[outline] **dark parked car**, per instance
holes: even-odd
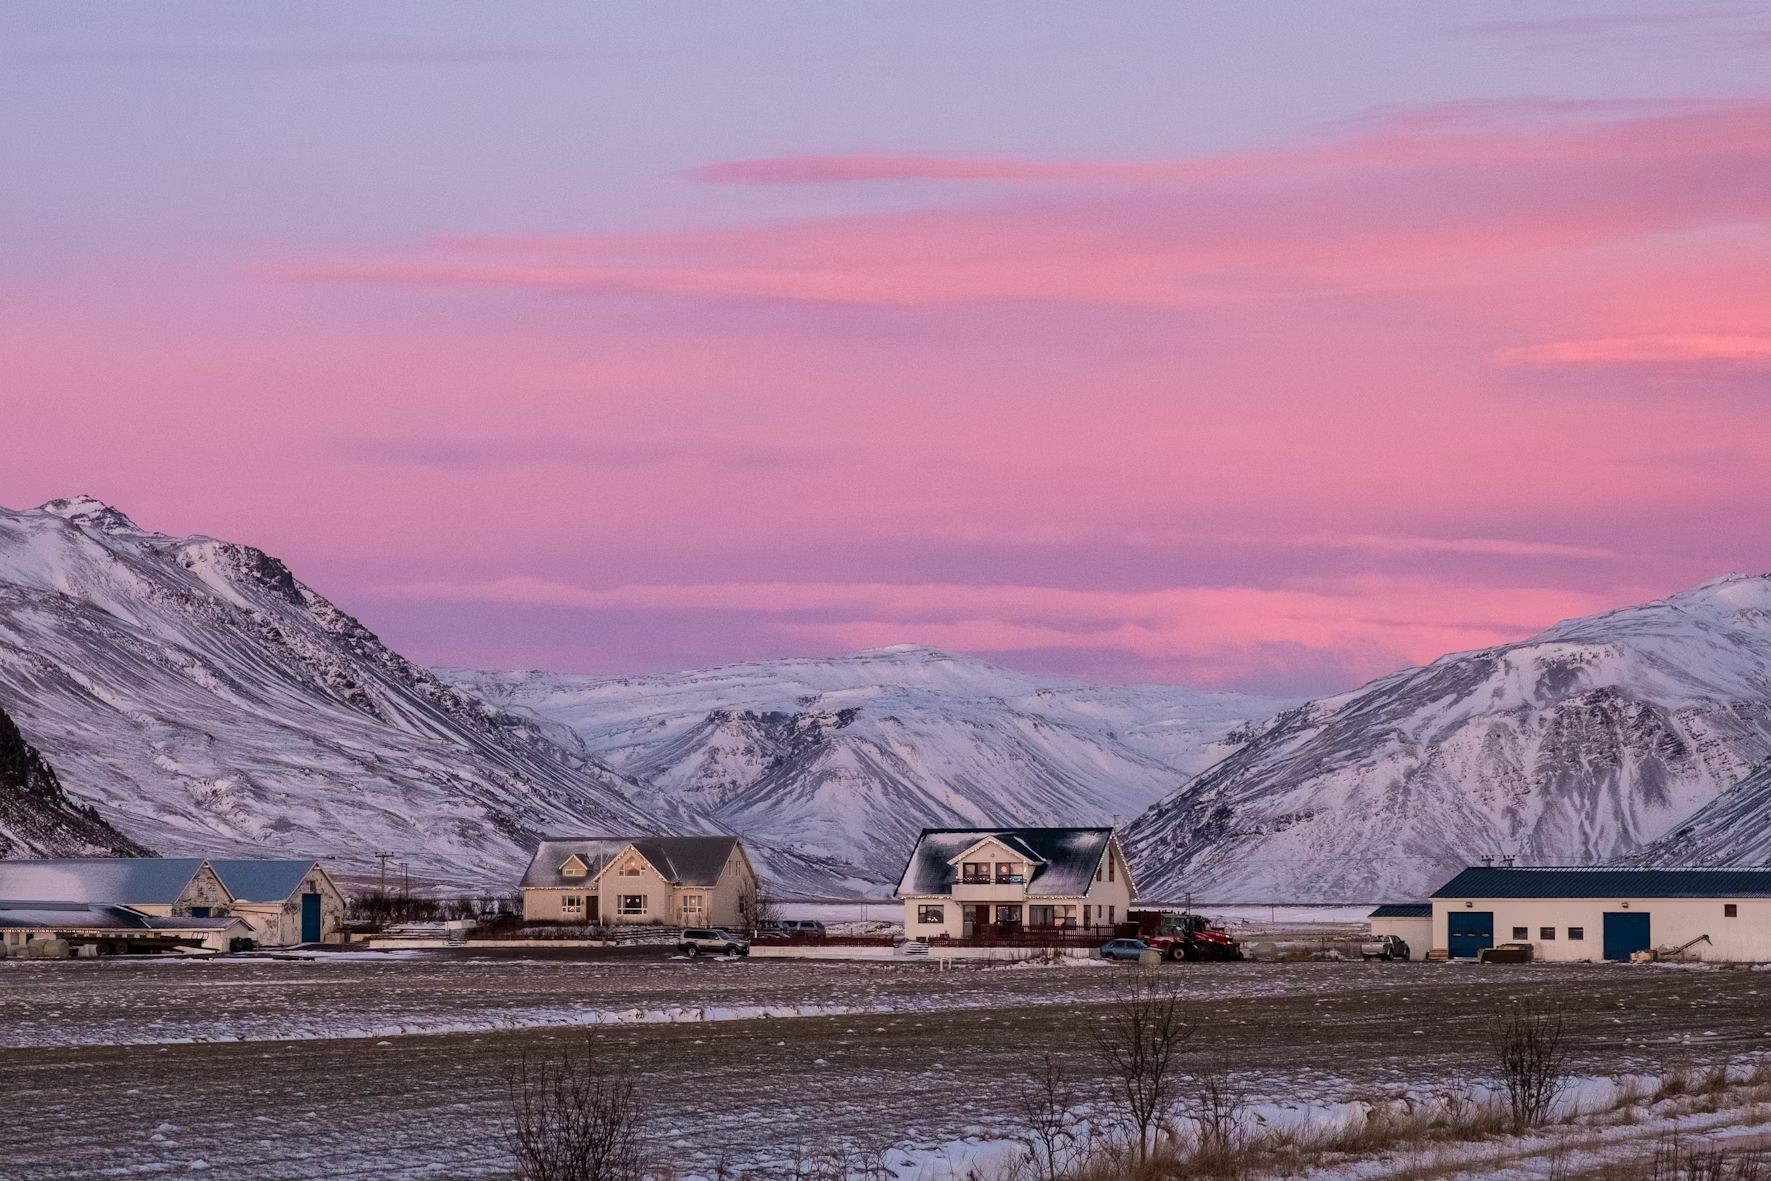
[[[1142,940],[1131,938],[1119,938],[1110,941],[1100,948],[1099,954],[1103,959],[1118,960],[1138,960],[1143,952],[1151,950]]]
[[[689,928],[684,930],[678,943],[678,951],[691,956],[707,953],[748,956],[751,948],[750,942],[743,937],[721,929],[701,928]]]

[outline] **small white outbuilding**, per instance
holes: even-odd
[[[1409,947],[1413,958],[1422,959],[1433,946],[1433,905],[1429,902],[1380,905],[1369,914],[1369,920],[1373,936],[1394,935],[1400,937]]]
[[[1465,869],[1432,895],[1432,948],[1445,950],[1453,958],[1475,958],[1483,949],[1506,943],[1530,943],[1535,959],[1557,961],[1628,961],[1637,951],[1714,962],[1771,962],[1771,868],[1480,867]]]

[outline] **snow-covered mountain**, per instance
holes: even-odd
[[[294,577],[281,561],[250,547],[203,537],[175,538],[139,529],[120,511],[88,498],[74,498],[27,511],[0,510],[0,703],[105,822],[162,853],[331,855],[341,868],[367,869],[382,849],[426,876],[462,882],[511,882],[539,833],[652,829],[660,823],[631,798],[636,786],[575,747],[563,746],[528,721],[496,711],[393,653],[362,625]]]
[[[15,856],[139,856],[150,852],[107,825],[92,807],[70,798],[51,767],[23,736],[9,715],[0,709],[0,858]]]
[[[1656,602],[1559,624],[1529,641],[1446,657],[1288,712],[1247,745],[1139,817],[1129,831],[1130,848],[1146,894],[1207,900],[1375,900],[1416,898],[1485,853],[1515,853],[1523,864],[1588,863],[1622,857],[1683,828],[1691,831],[1645,855],[1684,863],[1763,858],[1771,846],[1743,830],[1771,818],[1767,777],[1741,781],[1771,756],[1771,577],[1730,576]]]
[[[784,836],[803,854],[859,862],[881,881],[895,880],[918,830],[927,824],[1102,824],[1129,818],[1248,740],[1256,724],[1290,702],[1166,686],[1097,687],[1026,675],[928,648],[902,645],[841,658],[769,661],[662,676],[599,678],[536,672],[439,671],[443,677],[505,710],[568,727],[593,754],[650,789],[639,798],[650,808],[687,807],[731,832]]]

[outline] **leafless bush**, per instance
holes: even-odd
[[[1194,1162],[1197,1169],[1210,1175],[1233,1173],[1240,1158],[1242,1130],[1247,1114],[1245,1103],[1234,1083],[1230,1068],[1221,1060],[1212,1060],[1193,1077],[1192,1113],[1198,1125],[1198,1142]]]
[[[1076,1147],[1068,1125],[1068,1113],[1077,1101],[1073,1083],[1049,1052],[1042,1056],[1040,1064],[1023,1077],[1014,1098],[1016,1114],[1029,1135],[1038,1181],[1057,1181],[1066,1171]]]
[[[598,1060],[592,1040],[586,1037],[580,1055],[567,1048],[556,1058],[533,1058],[526,1053],[507,1073],[503,1129],[507,1146],[516,1162],[516,1181],[639,1181],[645,1172],[644,1123],[641,1100],[632,1075],[623,1069],[611,1069]]]
[[[1545,1122],[1570,1081],[1567,1060],[1566,1019],[1558,1009],[1539,1009],[1531,1001],[1519,1001],[1501,1015],[1491,1043],[1514,1127],[1519,1130]]]
[[[1178,1084],[1177,1057],[1194,1029],[1186,1021],[1182,1001],[1174,986],[1155,973],[1136,971],[1121,974],[1104,1018],[1094,1028],[1095,1041],[1109,1081],[1112,1097],[1135,1140],[1137,1161],[1141,1164],[1149,1161],[1158,1123],[1174,1104]]]
[[[1651,1166],[1650,1181],[1765,1181],[1768,1171],[1763,1153],[1755,1149],[1732,1153],[1715,1147],[1683,1147],[1676,1137],[1669,1137],[1658,1144]]]

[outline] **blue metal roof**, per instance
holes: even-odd
[[[1692,898],[1771,897],[1771,868],[1483,867],[1468,867],[1431,895],[1435,898]]]
[[[0,899],[19,901],[39,901],[152,905],[171,905],[178,900],[204,863],[198,858],[73,858],[0,861]]]
[[[1383,904],[1375,908],[1368,917],[1374,919],[1387,918],[1391,919],[1432,918],[1432,906],[1430,902],[1403,904]]]
[[[316,863],[312,858],[303,860],[228,859],[211,860],[211,865],[235,899],[244,902],[268,903],[285,901],[298,890]]]

